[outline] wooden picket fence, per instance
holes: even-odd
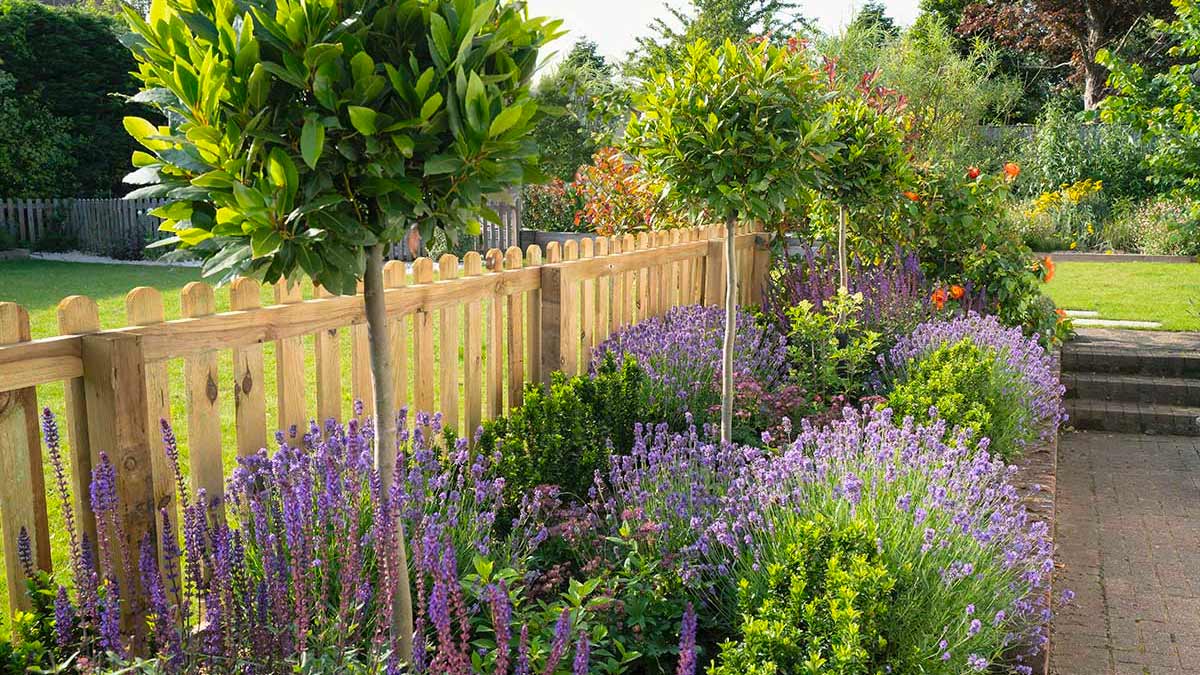
[[[84,296],[67,297],[58,305],[59,337],[31,340],[28,313],[15,303],[0,303],[0,520],[11,607],[27,607],[16,543],[21,528],[31,535],[36,567],[50,570],[51,560],[42,447],[38,430],[38,387],[65,382],[65,428],[78,524],[94,540],[94,518],[88,507],[88,476],[102,450],[118,469],[125,539],[133,551],[147,532],[158,542],[156,508],[174,509],[173,480],[160,442],[159,419],[169,419],[187,440],[190,482],[218,501],[223,495],[225,457],[250,454],[268,446],[268,429],[306,428],[309,419],[344,419],[351,395],[371,411],[372,397],[364,308],[360,296],[332,297],[318,289],[306,298],[299,287],[276,286],[274,305],[261,307],[259,282],[241,278],[228,287],[230,312],[216,313],[215,289],[198,281],[182,289],[180,318],[165,320],[162,295],[150,288],[133,289],[126,298],[128,327],[101,331],[96,302]],[[551,371],[586,372],[591,350],[613,331],[685,304],[723,304],[724,273],[722,228],[680,230],[549,244],[544,253],[536,246],[466,254],[462,262],[448,254],[437,262],[422,257],[410,266],[394,261],[386,266],[386,306],[393,327],[391,348],[397,368],[396,404],[420,411],[442,410],[447,427],[465,433],[521,404],[525,382],[545,381]],[[736,238],[742,303],[758,302],[769,264],[769,235],[745,226]],[[234,411],[235,447],[222,446],[222,411]],[[135,623],[146,607],[136,601],[125,608],[126,619]],[[349,378],[343,378],[342,340],[350,340]],[[185,391],[185,409],[171,409],[172,391]],[[307,388],[306,362],[315,366],[315,389]],[[171,376],[171,365],[182,360],[182,380]],[[138,589],[139,579],[122,580],[122,588]],[[274,397],[275,419],[268,420],[268,397]],[[268,392],[272,371],[276,387]]]
[[[158,199],[0,199],[0,230],[5,230],[24,245],[35,245],[54,230],[75,241],[80,250],[101,255],[112,255],[127,251],[133,251],[162,236],[158,232],[160,219],[148,213],[166,202]]]
[[[0,199],[0,231],[5,231],[24,246],[33,246],[56,230],[74,243],[80,251],[107,256],[130,257],[147,244],[166,235],[158,231],[161,219],[148,213],[167,201],[160,199]],[[501,218],[499,223],[484,222],[479,235],[468,239],[465,248],[482,252],[495,248],[505,250],[520,243],[521,213],[519,201],[515,204],[493,203],[489,204]]]

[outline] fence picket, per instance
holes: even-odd
[[[224,478],[221,451],[221,424],[220,420],[218,355],[214,349],[185,358],[185,388],[188,406],[188,444],[190,449],[189,464],[193,488],[206,490],[210,502],[219,508],[223,501]],[[216,309],[215,297],[211,286],[201,282],[192,282],[185,286],[181,294],[181,307],[184,318],[198,318],[214,314]]]
[[[373,415],[375,410],[373,384],[373,378],[370,361],[370,353],[369,330],[365,323],[361,323],[350,327],[351,341],[351,369],[352,395],[354,400],[362,404],[364,415],[369,416]],[[363,298],[364,287],[361,281],[358,285],[358,297]]]
[[[392,321],[390,336],[391,354],[394,371],[394,400],[397,410],[407,406],[408,401],[409,381],[408,356],[411,337],[408,328],[408,317],[401,316]],[[384,288],[389,289],[401,288],[407,285],[407,271],[405,263],[397,260],[387,262],[384,267]]]
[[[414,347],[415,358],[414,363],[415,388],[414,405],[415,411],[434,413],[434,388],[435,366],[432,311],[423,308],[413,313]],[[426,257],[420,257],[413,264],[414,283],[419,285],[433,283],[433,261]]]
[[[526,364],[528,372],[527,382],[540,382],[542,378],[541,371],[541,291],[536,289],[527,292],[526,315],[526,341],[527,345]],[[535,244],[529,246],[526,250],[526,267],[540,267],[542,263],[542,250]]]
[[[72,477],[71,487],[80,536],[88,536],[90,541],[96,541],[96,525],[94,515],[86,503],[93,463],[87,426],[88,419],[83,377],[68,380],[65,384],[66,419],[70,442],[70,461]],[[75,295],[64,298],[57,307],[59,335],[85,334],[100,330],[98,308],[95,302],[86,296]]]
[[[294,426],[298,435],[304,433],[308,423],[305,368],[302,337],[288,337],[277,340],[275,344],[277,413],[279,430],[289,433]],[[286,279],[276,283],[274,287],[275,300],[277,304],[295,304],[303,301],[302,290],[299,284],[290,285]]]
[[[0,527],[6,542],[15,542],[23,529],[30,541],[36,568],[51,571],[50,541],[46,506],[36,388],[28,388],[0,393],[0,446],[4,451],[0,453]],[[3,548],[11,611],[28,611],[30,606],[24,583],[25,577],[17,546],[10,543]],[[0,302],[0,345],[29,342],[31,338],[28,312],[14,303]]]
[[[330,419],[343,420],[342,404],[341,349],[340,329],[335,327],[317,332],[314,336],[314,355],[315,363],[317,419],[321,424]],[[334,295],[322,287],[317,285],[315,292],[316,298],[330,298]]]
[[[512,292],[507,295],[507,350],[509,371],[508,376],[508,404],[510,408],[522,405],[525,376],[524,363],[525,359],[524,324],[523,320],[524,312],[522,293]],[[505,257],[505,270],[514,270],[523,268],[523,255],[519,247],[513,246],[507,249]]]
[[[503,318],[503,304],[501,292],[497,291],[491,297],[488,304],[488,327],[486,351],[487,386],[487,407],[489,419],[495,419],[504,415],[506,411],[503,399],[503,348],[504,341]],[[485,259],[490,273],[499,275],[504,269],[504,254],[496,247],[487,251]]]
[[[463,309],[456,303],[443,308],[439,312],[440,348],[440,401],[445,427],[459,433],[459,389],[458,366],[460,335],[460,325],[459,314]],[[458,278],[458,258],[452,254],[444,254],[438,259],[439,280],[446,281]]]
[[[482,370],[483,366],[482,349],[482,303],[478,297],[474,297],[465,303],[464,312],[463,379],[464,384],[465,416],[465,436],[471,440],[482,422]],[[481,276],[483,272],[482,259],[478,252],[472,251],[465,254],[463,261],[463,273],[465,277]]]
[[[232,349],[233,371],[233,387],[235,406],[235,425],[238,456],[250,456],[267,446],[266,398],[264,376],[264,357],[262,344],[256,344]],[[238,278],[230,285],[230,306],[233,311],[252,311],[261,307],[260,282],[249,278]]]

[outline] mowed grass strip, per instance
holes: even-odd
[[[85,295],[97,302],[102,329],[126,327],[125,295],[134,287],[149,286],[161,291],[166,320],[181,318],[180,291],[190,282],[203,280],[197,268],[25,260],[0,262],[0,301],[18,302],[29,311],[33,339],[58,336],[57,304],[69,295]],[[218,352],[223,464],[227,477],[236,463],[236,439],[232,353],[227,349]],[[187,472],[187,415],[182,358],[168,361],[174,430],[179,440],[184,468]],[[61,507],[52,490],[53,471],[47,462],[45,470],[54,567],[57,573],[67,569],[69,544],[62,526]],[[273,343],[264,343],[264,373],[268,430],[273,432],[277,426],[276,369]],[[39,407],[48,407],[58,415],[64,444],[68,442],[63,383],[53,383],[37,387]],[[339,330],[344,415],[349,414],[352,404],[351,330]],[[316,387],[314,337],[304,336],[305,369],[304,378],[308,416],[316,417]],[[435,390],[435,402],[440,400],[440,349],[434,349],[435,369],[420,372],[409,362],[409,403],[416,378],[432,378]],[[9,601],[6,585],[0,582],[0,624],[7,630]],[[216,289],[217,312],[230,311],[229,288]],[[460,420],[465,418],[462,409],[465,404],[461,381],[463,356],[459,337]],[[275,304],[273,288],[264,287],[260,293],[263,306]],[[5,532],[0,539],[0,555],[17,535]],[[433,317],[434,343],[440,345],[437,311]],[[304,283],[304,298],[313,298],[312,284]],[[410,342],[409,359],[415,354]],[[67,581],[64,575],[58,574],[60,581]]]
[[[1057,264],[1055,276],[1045,289],[1059,307],[1071,310],[1089,310],[1099,312],[1099,318],[1161,322],[1163,331],[1200,331],[1200,263],[1150,263],[1062,262]]]

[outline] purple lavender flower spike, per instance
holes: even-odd
[[[528,624],[523,624],[521,629],[518,650],[518,659],[514,675],[530,675],[530,645]]]
[[[74,634],[75,610],[70,600],[65,586],[59,585],[54,604],[54,622],[56,643],[60,649],[65,650],[72,646],[75,640]]]
[[[18,533],[18,556],[24,575],[28,578],[32,578],[34,573],[30,538],[27,529],[23,526],[21,526]]]
[[[570,614],[568,609],[564,608],[557,620],[550,652],[543,670],[543,675],[553,675],[559,663],[565,654],[570,635]]]
[[[675,675],[695,675],[697,663],[696,645],[697,617],[692,604],[689,602],[686,607],[681,624],[679,650],[679,661]]]
[[[572,675],[588,675],[589,670],[590,652],[590,645],[586,632],[580,631],[573,662]]]
[[[492,624],[496,639],[496,656],[494,672],[498,675],[507,675],[508,670],[511,633],[512,607],[506,583],[502,581],[492,587],[490,597]]]

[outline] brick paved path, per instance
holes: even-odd
[[[1056,572],[1055,589],[1069,588],[1077,593],[1073,605],[1060,611],[1052,628],[1051,673],[1057,675],[1086,675],[1182,673],[1200,675],[1200,439],[1192,438],[1078,432],[1062,434],[1058,453],[1056,546],[1060,567]]]

